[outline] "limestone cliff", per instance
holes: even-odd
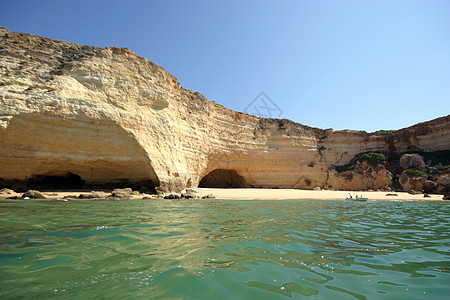
[[[323,130],[306,126],[287,120],[261,118],[230,110],[208,100],[200,94],[181,87],[176,78],[157,65],[125,48],[102,48],[79,45],[0,29],[0,186],[29,185],[36,182],[59,178],[61,182],[76,178],[80,187],[100,185],[132,185],[158,189],[165,191],[197,186],[201,181],[205,184],[232,185],[254,187],[301,188],[311,189],[317,186],[324,188],[368,188],[363,179],[350,182],[336,178],[332,166],[346,164],[358,154],[370,151],[397,154],[412,150],[433,151],[450,149],[450,115],[394,132],[375,133]],[[382,174],[388,177],[382,169],[376,169],[371,175]]]

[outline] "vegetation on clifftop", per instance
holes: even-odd
[[[374,132],[375,133],[384,133],[393,132],[397,130],[379,130]]]
[[[369,152],[369,153],[364,154],[357,160],[360,162],[366,161],[374,166],[385,161],[386,161],[386,156],[380,153],[373,152]]]

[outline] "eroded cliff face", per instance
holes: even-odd
[[[36,178],[64,176],[75,174],[80,177],[85,186],[106,185],[132,185],[168,191],[180,190],[186,187],[196,187],[204,177],[213,172],[204,182],[215,182],[218,186],[235,182],[248,187],[311,188],[317,187],[341,189],[368,188],[373,184],[364,184],[364,180],[338,178],[330,168],[334,165],[343,165],[360,153],[371,151],[387,153],[400,153],[413,150],[430,151],[450,149],[450,116],[445,117],[393,132],[381,133],[323,130],[306,126],[286,120],[260,118],[231,110],[208,100],[200,94],[181,87],[176,78],[159,66],[135,54],[126,48],[102,48],[78,45],[10,31],[0,27],[0,184],[7,186],[14,184],[25,185]],[[383,184],[389,176],[381,168],[370,175],[382,174],[383,180],[375,178],[373,182]],[[233,174],[222,182],[217,174]]]

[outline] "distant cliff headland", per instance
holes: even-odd
[[[167,192],[181,190],[187,187],[244,187],[355,190],[410,190],[443,193],[450,191],[450,115],[396,131],[367,133],[363,131],[335,131],[308,127],[285,119],[261,118],[231,110],[208,100],[202,95],[181,87],[176,78],[157,65],[125,48],[85,46],[11,31],[0,26],[0,186],[21,190],[31,188],[56,189],[60,188],[129,187]]]

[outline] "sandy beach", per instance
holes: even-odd
[[[443,195],[435,194],[430,194],[430,197],[426,197],[422,194],[412,195],[406,192],[358,191],[337,191],[323,190],[319,191],[311,190],[285,189],[258,189],[244,188],[240,189],[206,188],[197,188],[198,196],[201,197],[210,194],[215,195],[217,199],[244,200],[271,200],[294,199],[317,200],[344,200],[350,193],[355,197],[356,195],[366,197],[370,200],[415,200],[438,201],[443,199]],[[91,192],[89,191],[67,191],[59,192],[42,192],[47,199],[58,199],[69,196],[76,198],[79,194]],[[130,199],[141,199],[145,197],[154,199],[158,198],[156,195],[144,194],[132,195]],[[11,194],[0,194],[0,198],[5,198],[22,195],[22,193],[15,193]]]
[[[376,191],[372,192],[364,191],[337,191],[323,190],[319,191],[311,190],[285,189],[226,189],[204,188],[199,188],[198,190],[201,196],[206,195],[210,193],[221,199],[258,199],[265,200],[288,199],[326,200],[342,200],[349,196],[349,192],[355,197],[356,195],[366,197],[370,200],[442,200],[443,195],[434,194],[430,194],[430,197],[424,198],[424,194],[412,195],[406,192],[382,192]],[[388,194],[395,194],[398,196],[385,196]]]

